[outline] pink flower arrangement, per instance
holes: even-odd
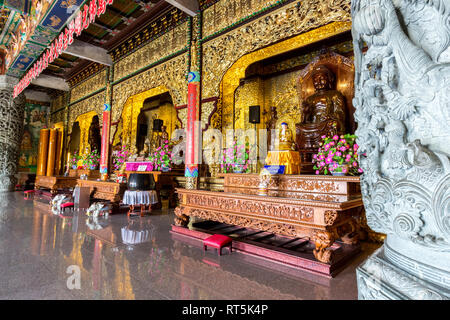
[[[224,173],[235,172],[243,172],[245,173],[249,171],[249,164],[250,164],[248,148],[248,144],[238,144],[237,141],[233,141],[233,144],[230,148],[226,148],[223,154],[221,168]]]
[[[100,156],[97,150],[93,150],[92,152],[89,152],[89,148],[86,147],[84,155],[82,156],[83,162],[83,169],[92,169],[96,168],[99,164],[100,158]]]
[[[81,159],[81,155],[80,157],[78,150],[75,150],[72,156],[69,161],[69,165],[74,169],[76,169],[78,166],[77,162]]]
[[[166,170],[170,171],[173,157],[172,153],[169,148],[169,140],[164,140],[163,145],[159,147],[149,156],[149,160],[152,164],[153,168],[152,170],[158,171],[162,171]]]
[[[112,156],[112,161],[114,170],[116,171],[120,170],[124,162],[125,162],[129,155],[129,152],[126,145],[122,145],[121,149],[117,151],[113,151]]]
[[[321,136],[322,140],[317,154],[313,155],[313,162],[316,175],[317,174],[342,173],[352,175],[358,175],[364,171],[359,167],[357,151],[359,147],[356,142],[356,135],[346,134],[341,136],[335,135],[333,137]]]

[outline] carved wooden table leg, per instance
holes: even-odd
[[[129,218],[130,214],[132,214],[134,210],[134,205],[130,205],[129,211],[128,211],[127,215]]]
[[[176,207],[174,211],[174,212],[176,216],[174,220],[175,224],[175,225],[180,226],[186,227],[188,225],[190,218],[184,214],[182,208],[180,207]]]
[[[328,231],[316,231],[313,236],[313,240],[315,243],[315,248],[313,252],[316,259],[324,263],[332,263],[332,251],[328,248],[334,243],[335,239],[334,234]]]
[[[177,187],[177,183],[174,178],[171,178],[171,188],[169,194],[169,208],[175,208],[177,205],[177,199],[176,195],[175,190]]]
[[[354,220],[352,220],[348,222],[348,223],[341,227],[337,230],[338,233],[343,243],[353,245],[358,243],[359,241],[359,227],[358,223]]]
[[[162,203],[160,191],[161,191],[161,184],[159,180],[156,184],[156,186],[155,190],[157,194],[158,203],[154,205],[155,209],[161,209],[162,207]]]
[[[177,204],[176,203],[176,198],[174,189],[173,188],[169,190],[169,208],[175,208]]]

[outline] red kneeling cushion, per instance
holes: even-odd
[[[27,190],[23,192],[26,194],[34,193],[36,191],[34,190]]]
[[[232,238],[229,237],[224,235],[216,234],[215,234],[203,240],[203,244],[209,246],[211,246],[216,248],[220,248],[232,242]]]
[[[61,208],[71,207],[75,205],[74,204],[73,202],[69,202],[61,204]]]

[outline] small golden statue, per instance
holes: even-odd
[[[130,161],[135,161],[138,156],[138,151],[136,146],[134,144],[132,147],[131,145],[130,151],[130,155],[128,159]]]
[[[161,134],[159,138],[160,142],[159,141],[159,146],[163,146],[166,142],[164,141],[169,141],[169,135],[166,130],[167,127],[163,125],[161,128]]]
[[[289,150],[295,150],[295,145],[292,132],[288,127],[288,123],[284,122],[282,123],[281,124],[281,128],[279,134],[279,149],[280,151]]]
[[[148,138],[147,137],[144,143],[144,146],[142,150],[139,154],[140,157],[147,157],[149,154],[150,149],[149,146],[150,142]]]
[[[271,166],[284,166],[284,174],[300,174],[300,155],[298,151],[295,151],[296,146],[293,137],[292,131],[288,128],[288,124],[286,122],[282,122],[280,130],[278,136],[279,143],[278,144],[278,150],[269,151],[265,160],[265,164]]]
[[[258,195],[267,196],[268,194],[268,187],[270,182],[271,176],[271,174],[266,168],[262,169],[259,176],[260,180],[260,184],[258,186]]]
[[[152,137],[150,144],[150,151],[152,152],[156,151],[156,150],[160,145],[160,137],[157,132],[153,132]]]

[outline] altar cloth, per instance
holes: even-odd
[[[123,197],[123,204],[130,205],[150,205],[158,203],[158,199],[157,194],[155,190],[145,191],[138,191],[126,190]]]
[[[265,160],[266,165],[280,165],[285,166],[285,174],[293,174],[295,175],[300,174],[300,167],[301,161],[299,152],[295,151],[285,150],[287,151],[269,151]]]
[[[144,161],[140,162],[126,162],[126,171],[140,171],[144,172],[149,171],[153,171],[153,163],[151,162],[147,162]]]

